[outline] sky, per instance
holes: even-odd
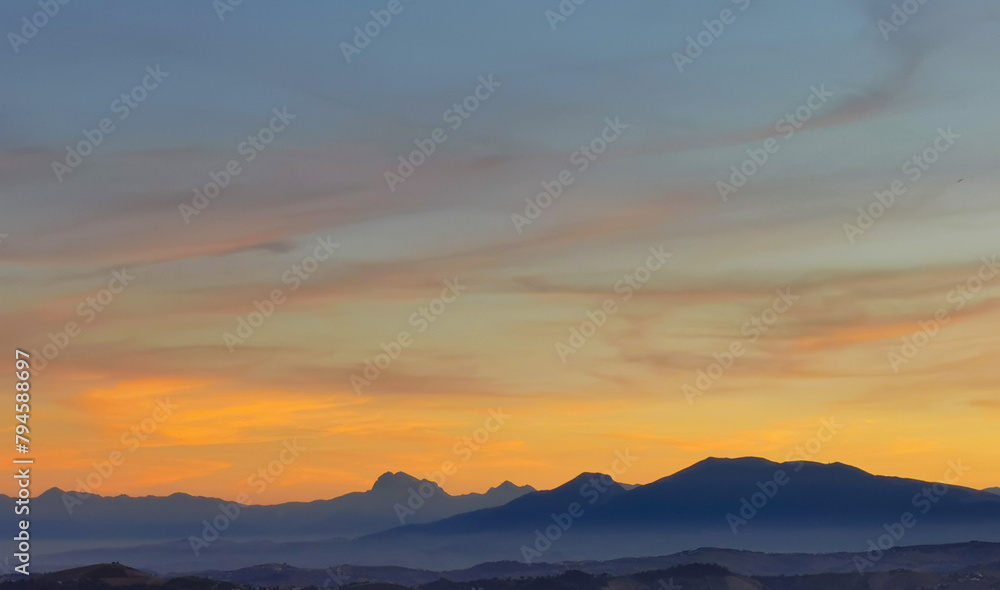
[[[629,484],[651,482],[709,456],[840,461],[880,474],[940,481],[950,461],[969,466],[960,486],[1000,486],[1000,457],[996,453],[1000,224],[997,179],[1000,1],[898,2],[857,0],[563,1],[242,2],[70,3],[44,19],[33,1],[0,4],[6,46],[0,47],[0,263],[4,349],[32,354],[30,437],[37,493],[52,486],[109,495],[190,493],[234,499],[261,468],[277,474],[255,502],[310,500],[366,489],[386,470],[436,478],[449,493],[483,491],[506,480],[548,489],[584,471],[610,472]],[[304,450],[280,464],[287,443]]]

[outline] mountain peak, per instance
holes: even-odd
[[[743,457],[708,457],[690,466],[688,469],[700,467],[726,466],[739,465],[747,466],[780,465],[777,463],[761,457],[747,456]]]
[[[759,457],[741,457],[737,458],[719,457],[708,457],[681,470],[667,477],[728,477],[736,473],[746,474],[759,472],[763,470],[773,470],[779,468],[779,464]]]
[[[616,485],[621,485],[611,476],[606,474],[594,472],[584,472],[563,484],[555,489],[568,488],[573,488],[594,482],[595,481],[602,484],[608,484],[609,481]]]
[[[145,586],[162,585],[163,581],[150,574],[122,564],[117,562],[112,562],[80,567],[56,572],[44,575],[48,580],[60,584],[67,582],[86,582],[91,583],[102,582],[106,585],[114,586],[121,585],[141,585]]]
[[[494,487],[489,488],[483,495],[484,498],[490,498],[502,504],[530,493],[538,491],[531,485],[519,486],[509,481],[505,481]]]
[[[762,470],[794,469],[798,471],[801,465],[805,465],[837,471],[838,470],[860,475],[871,475],[863,470],[841,462],[823,463],[803,459],[778,462],[759,457],[748,456],[732,458],[709,457],[690,466],[677,473],[697,473],[702,474],[716,472],[723,472],[731,474],[744,473]]]
[[[512,492],[522,490],[532,491],[536,490],[531,485],[519,486],[508,480],[506,480],[500,484],[489,489],[487,493],[492,492]]]
[[[49,499],[57,496],[61,498],[65,492],[61,489],[57,487],[52,487],[41,494],[38,498],[40,499],[44,498]],[[79,493],[77,494],[86,496],[87,494]]]
[[[378,477],[372,486],[372,491],[393,490],[404,489],[409,486],[418,485],[420,481],[404,472],[399,472],[395,473],[388,471]]]
[[[416,490],[422,485],[429,485],[433,487],[437,493],[443,493],[443,491],[436,483],[426,480],[421,480],[404,472],[384,472],[376,481],[371,489],[372,492],[381,493],[403,494],[408,493],[410,489]]]

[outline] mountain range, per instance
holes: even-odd
[[[414,486],[430,484],[399,473],[383,475],[370,491],[317,502],[245,507],[216,537],[202,534],[205,526],[220,514],[220,500],[177,495],[166,498],[90,497],[71,518],[59,502],[62,515],[46,512],[47,533],[38,535],[45,568],[67,567],[105,561],[120,561],[152,570],[185,572],[237,568],[278,561],[301,567],[325,568],[334,564],[387,565],[439,570],[469,567],[490,561],[517,561],[531,564],[586,560],[604,560],[679,552],[703,547],[774,552],[866,552],[872,543],[894,546],[1000,540],[1000,494],[940,483],[873,475],[848,465],[807,462],[776,463],[758,458],[710,459],[645,485],[625,486],[606,474],[585,473],[552,490],[539,491],[506,483],[483,494],[450,496],[435,485],[424,504],[403,515],[407,523],[400,527],[397,503],[409,501]],[[127,527],[138,522],[146,537],[168,540],[143,544],[108,543],[110,533]],[[86,541],[86,548],[67,551],[52,541],[51,532],[75,535],[62,540]],[[191,536],[209,541],[192,545]],[[113,524],[97,522],[104,517],[115,519]]]
[[[269,541],[310,538],[357,537],[409,523],[430,522],[458,514],[501,505],[536,490],[530,486],[519,486],[507,481],[485,492],[452,496],[430,480],[420,480],[407,474],[387,472],[378,478],[369,491],[350,493],[333,499],[268,505],[244,505],[239,508],[240,514],[226,529],[228,539],[265,539]],[[62,547],[89,546],[102,541],[116,542],[163,541],[181,539],[201,532],[201,521],[215,519],[232,502],[216,498],[199,497],[178,493],[165,497],[101,496],[52,488],[33,500],[31,508],[32,527],[40,539]],[[418,510],[410,509],[414,496],[421,504]]]
[[[153,587],[168,590],[316,590],[332,588],[351,590],[524,590],[838,590],[914,590],[918,589],[995,590],[1000,584],[1000,544],[970,543],[966,544],[889,549],[871,571],[857,572],[850,554],[767,554],[709,549],[668,556],[600,562],[526,565],[513,562],[490,563],[464,570],[442,572],[388,567],[362,567],[344,566],[328,570],[299,569],[283,564],[265,564],[233,571],[211,571],[180,575],[159,576],[118,563],[104,563],[29,577],[7,576],[3,587],[13,590],[148,590]]]
[[[338,583],[378,582],[412,586],[424,585],[441,579],[456,582],[466,582],[502,578],[533,578],[557,576],[572,571],[579,571],[594,575],[629,576],[644,572],[669,569],[693,564],[713,564],[746,576],[797,576],[827,574],[856,574],[855,555],[850,553],[765,553],[714,548],[706,548],[662,556],[630,558],[605,561],[583,561],[530,564],[509,561],[484,563],[465,569],[438,571],[393,567],[341,565],[331,569],[305,569],[282,564],[266,564],[230,571],[212,571],[194,572],[190,575],[226,582],[251,585],[292,586],[303,587],[311,585],[321,587],[330,579]],[[952,573],[989,569],[1000,573],[1000,543],[971,542],[947,545],[901,547],[887,550],[881,559],[870,568],[870,572],[887,572],[898,570],[917,572]]]

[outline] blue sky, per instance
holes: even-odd
[[[15,53],[9,41],[39,5],[18,0],[0,5],[7,46],[0,50],[0,234],[7,345],[40,349],[120,267],[140,276],[60,353],[42,379],[51,380],[52,483],[67,486],[161,395],[187,399],[191,413],[159,431],[150,464],[177,466],[171,478],[139,470],[109,484],[109,491],[189,490],[225,495],[228,482],[252,467],[252,453],[296,430],[317,439],[317,464],[275,495],[308,498],[324,485],[353,490],[383,471],[428,463],[492,403],[523,409],[494,452],[455,481],[476,490],[502,470],[538,486],[595,466],[593,458],[631,444],[658,452],[635,480],[657,476],[710,454],[779,454],[825,414],[852,416],[852,427],[829,457],[885,472],[903,464],[912,477],[935,477],[937,459],[980,455],[983,485],[1000,477],[1000,467],[982,448],[998,405],[988,373],[994,362],[987,327],[995,318],[996,287],[988,283],[923,353],[895,369],[890,354],[997,250],[996,147],[1000,2],[930,0],[890,31],[894,2],[853,0],[672,2],[587,0],[553,28],[545,11],[559,11],[559,2],[517,1],[486,3],[401,0],[399,13],[349,62],[342,49],[388,2],[243,2],[220,19],[209,0],[162,3],[70,2]],[[802,301],[691,409],[682,391],[783,287],[802,293]],[[470,290],[361,396],[349,380],[453,276],[469,282]],[[554,350],[655,246],[675,256],[566,363]],[[231,352],[223,337],[327,235],[342,245],[253,337]],[[61,183],[52,168],[105,117],[116,118],[112,103],[157,67],[168,74]],[[447,120],[447,113],[489,77],[500,83],[404,182],[390,190],[385,175]],[[844,230],[896,180],[908,190],[853,243]],[[511,218],[569,168],[575,180],[520,233]],[[180,209],[233,159],[241,170],[209,205],[186,221]],[[295,117],[251,163],[238,146],[268,126],[277,107]],[[770,139],[777,149],[724,201],[718,186]],[[572,154],[601,136],[609,118],[626,126],[582,172]],[[914,180],[902,167],[950,129],[955,140]],[[679,72],[676,55],[726,13],[721,33]],[[788,138],[775,127],[796,108],[810,119]],[[247,416],[213,444],[211,426],[231,412]],[[931,432],[941,425],[970,433],[945,440]],[[336,470],[320,465],[333,452],[347,457]],[[87,437],[87,446],[68,448],[65,437]],[[105,407],[121,398],[134,401],[109,414]],[[831,94],[824,102],[809,101],[816,88]],[[276,396],[290,400],[282,412],[270,407]],[[557,424],[546,418],[554,411],[571,417]]]

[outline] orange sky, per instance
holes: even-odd
[[[84,18],[49,26],[4,67],[9,84],[0,107],[0,349],[33,351],[31,436],[36,494],[51,486],[110,494],[195,494],[234,498],[293,441],[306,448],[256,500],[316,500],[367,488],[386,470],[424,477],[451,460],[459,467],[442,484],[450,493],[482,491],[505,480],[547,489],[586,471],[610,471],[619,452],[639,457],[620,480],[647,483],[709,456],[786,458],[798,446],[813,444],[816,461],[842,461],[875,473],[937,480],[952,460],[971,466],[962,485],[1000,486],[998,359],[1000,295],[996,148],[1000,130],[997,20],[990,3],[926,4],[905,29],[883,38],[878,3],[846,2],[749,6],[725,35],[682,69],[672,56],[719,13],[697,2],[662,2],[632,12],[615,3],[589,3],[555,31],[534,2],[469,3],[407,11],[355,59],[345,61],[339,44],[369,10],[355,3],[311,3],[308,16],[277,3],[247,3],[222,24],[203,6],[168,2],[153,19],[140,6],[120,5],[114,19]],[[52,171],[103,117],[114,117],[115,128],[79,166],[58,176]],[[158,63],[168,75],[124,120],[110,109]],[[830,418],[844,426],[820,446],[812,439]],[[485,436],[491,409],[511,416]],[[247,152],[247,137],[271,137],[267,146]],[[401,164],[422,159],[400,183]],[[489,438],[474,451],[462,437]]]
[[[312,302],[307,294],[247,347],[232,355],[223,347],[179,347],[155,354],[147,353],[186,332],[193,338],[204,328],[134,309],[117,310],[33,378],[36,398],[33,419],[38,491],[51,486],[80,490],[88,475],[98,494],[168,494],[177,491],[230,498],[247,489],[245,479],[278,457],[286,440],[307,448],[256,501],[267,503],[325,498],[367,488],[382,471],[402,471],[426,478],[449,460],[458,466],[443,482],[450,493],[481,491],[506,479],[543,488],[555,486],[583,471],[610,471],[618,450],[639,458],[619,480],[644,484],[709,456],[761,456],[782,461],[799,446],[816,461],[842,461],[876,473],[936,480],[951,459],[973,467],[961,484],[979,488],[1000,483],[1000,468],[991,445],[999,410],[990,386],[994,365],[988,346],[998,314],[986,297],[959,312],[911,361],[894,373],[888,355],[901,347],[900,339],[946,303],[947,293],[968,269],[938,269],[887,276],[856,276],[791,284],[799,299],[756,341],[740,332],[743,324],[772,305],[776,296],[767,289],[684,289],[684,268],[681,264],[657,274],[575,354],[562,364],[553,344],[568,340],[569,328],[614,291],[566,289],[542,295],[515,293],[462,294],[413,344],[358,396],[348,381],[397,329],[407,329],[408,312],[441,292],[436,286],[406,302],[396,297],[347,304]],[[688,403],[682,389],[736,341],[747,349],[709,389]],[[381,318],[374,344],[360,335],[365,327],[351,317]],[[122,330],[132,334],[133,349],[112,348],[103,342]],[[843,426],[827,443],[815,440],[825,418]],[[98,467],[117,449],[126,459],[105,478]],[[157,293],[137,285],[132,296],[158,306]],[[296,360],[306,342],[319,362],[306,367]],[[488,421],[491,410],[511,415],[500,425]],[[327,332],[326,325],[359,331],[355,334]],[[175,407],[168,414],[156,409],[159,399]],[[838,312],[836,301],[852,302]]]

